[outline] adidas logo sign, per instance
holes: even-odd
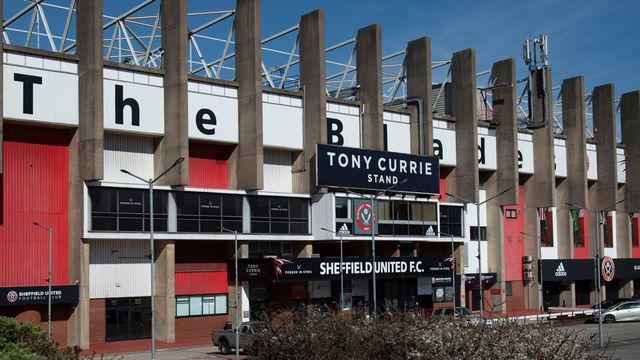
[[[344,235],[349,235],[350,233],[350,231],[347,225],[348,224],[343,224],[340,228],[338,232],[339,234]]]
[[[434,230],[432,226],[429,226],[429,227],[425,233],[426,236],[434,236],[436,235]]]
[[[560,277],[566,277],[567,275],[567,273],[564,267],[562,261],[557,268],[555,274],[555,276]]]

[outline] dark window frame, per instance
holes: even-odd
[[[219,233],[226,232],[222,229],[235,230],[242,234],[243,212],[243,195],[214,193],[192,192],[173,192],[176,199],[176,229],[178,233]],[[180,208],[184,201],[188,201],[189,204],[195,203],[197,207],[192,214]],[[208,202],[212,208],[216,206],[218,210],[207,213],[207,208],[203,207],[208,198],[212,198],[213,201]],[[187,225],[190,221],[192,226],[196,224],[197,229],[188,230]],[[240,200],[238,209],[234,203]],[[233,208],[230,214],[228,209]]]
[[[176,295],[175,297],[176,301],[175,306],[175,318],[201,317],[206,316],[214,316],[229,315],[229,293],[215,293],[213,294],[208,294],[186,295]],[[203,314],[204,310],[204,301],[203,301],[205,297],[212,297],[216,298],[219,296],[223,296],[226,298],[225,303],[225,312],[216,312],[212,314]],[[185,298],[189,299],[189,312],[191,311],[190,304],[191,298],[199,298],[200,298],[201,307],[200,312],[202,313],[192,315],[190,312],[189,315],[178,315],[178,309],[179,301]],[[214,310],[216,307],[214,303]]]
[[[91,231],[106,232],[148,232],[150,219],[149,204],[149,192],[147,189],[133,188],[125,188],[94,186],[89,188],[89,194],[92,207],[91,215],[92,223]],[[169,191],[157,190],[154,194],[154,231],[161,232],[166,232],[168,228],[168,201]],[[108,192],[115,192],[115,201],[110,201],[111,209],[107,210],[103,209],[96,211],[98,197]],[[131,193],[142,196],[138,203],[132,204],[123,203],[125,197],[122,193]],[[108,228],[105,226],[100,226],[96,229],[96,225],[100,220],[112,222],[115,228]],[[125,229],[128,221],[131,225],[138,221],[140,224],[140,229]],[[141,206],[140,211],[127,211],[129,206]]]
[[[309,198],[285,197],[253,196],[248,197],[250,206],[250,212],[251,234],[283,234],[310,235],[309,224],[310,219]],[[267,201],[267,206],[266,213],[261,213],[256,216],[256,211],[265,205],[260,203],[260,201]],[[305,210],[299,214],[292,214],[292,210],[297,206],[297,210]],[[274,204],[284,203],[286,202],[286,209],[281,206],[276,208]],[[304,229],[302,232],[295,229]],[[300,202],[296,205],[292,202]],[[287,216],[277,216],[284,215],[285,211]],[[255,229],[260,226],[260,230]]]

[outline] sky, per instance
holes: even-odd
[[[301,15],[318,8],[324,9],[327,47],[354,37],[359,28],[375,23],[381,24],[384,55],[404,49],[408,41],[424,36],[431,37],[433,60],[449,60],[453,52],[469,48],[476,48],[477,71],[489,70],[493,62],[508,58],[516,59],[518,79],[527,75],[522,55],[522,41],[545,33],[549,40],[549,62],[553,72],[553,86],[561,85],[563,79],[583,74],[585,81],[585,92],[589,92],[596,86],[608,83],[615,84],[617,97],[622,93],[640,89],[640,0],[603,0],[561,1],[542,0],[531,2],[501,0],[489,1],[367,0],[262,0],[262,18],[263,38],[288,28],[298,23]],[[189,0],[189,10],[233,9],[235,1],[230,0]],[[143,1],[141,0],[104,0],[105,13],[117,15]],[[27,0],[3,0],[5,20],[27,4]],[[60,29],[64,22],[64,12],[54,16],[50,15],[51,26]],[[47,4],[68,4],[70,0],[46,0]],[[434,74],[434,81],[440,81]]]
[[[580,75],[584,76],[586,93],[601,84],[614,83],[617,94],[640,89],[640,1],[629,0],[609,1],[558,1],[544,0],[527,2],[507,0],[487,1],[426,1],[331,0],[319,1],[263,0],[263,35],[274,33],[296,23],[300,15],[318,8],[325,10],[326,37],[328,46],[354,36],[358,28],[377,22],[382,27],[383,55],[404,49],[408,41],[424,36],[431,37],[433,61],[451,59],[452,53],[468,48],[476,48],[477,71],[489,70],[493,62],[508,58],[515,58],[518,78],[526,77],[526,69],[522,56],[522,41],[545,33],[549,40],[549,61],[553,74],[553,85],[560,85],[564,79]]]

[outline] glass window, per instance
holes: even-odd
[[[513,209],[507,209],[505,212],[505,214],[506,218],[510,219],[514,219],[517,218],[517,210]]]
[[[149,214],[148,191],[140,189],[129,189],[98,187],[91,187],[89,191],[92,203],[92,231],[149,231]],[[154,226],[156,231],[166,231],[167,227],[167,212],[168,192],[164,191],[157,191],[154,195]]]
[[[632,214],[631,216],[631,220],[632,228],[631,226],[632,235],[631,233],[632,239],[632,247],[636,248],[640,246],[639,232],[637,231],[639,230],[637,214]]]
[[[478,233],[477,228],[476,226],[472,226],[471,228],[470,226],[470,240],[478,241]],[[485,241],[486,239],[487,241],[486,231],[486,227],[481,226],[480,229],[481,240]]]
[[[440,224],[441,232],[452,235],[458,237],[463,237],[463,229],[462,216],[463,208],[459,206],[440,205]]]
[[[227,294],[211,294],[209,295],[201,295],[176,297],[176,317],[225,314],[227,313]]]
[[[391,207],[391,201],[384,200],[380,200],[376,202],[377,210],[377,217],[378,221],[383,221],[392,220]]]
[[[189,309],[190,315],[202,315],[202,297],[199,296],[189,297]]]
[[[251,233],[297,234],[309,234],[308,220],[309,216],[309,199],[273,197],[253,197],[249,200],[251,208]]]
[[[227,312],[227,295],[216,295],[215,300],[215,313],[218,314],[226,314]]]
[[[422,203],[422,217],[423,221],[428,222],[433,222],[433,223],[437,222],[437,207],[436,203],[428,202],[424,203]]]
[[[176,316],[180,317],[183,316],[189,316],[189,298],[187,297],[177,297],[176,300]]]
[[[613,228],[612,230],[613,224],[612,214],[613,213],[609,212],[606,217],[604,227],[603,225],[604,231],[604,246],[609,248],[613,247],[613,238],[612,236],[613,232]]]
[[[401,220],[405,221],[409,220],[409,207],[407,202],[403,201],[393,201],[393,219],[396,220]]]
[[[506,296],[512,296],[512,282],[510,281],[506,281],[505,284]]]
[[[541,242],[542,247],[552,247],[554,242],[553,233],[553,213],[550,209],[544,208],[539,208],[539,219]]]
[[[203,296],[202,299],[202,314],[205,315],[215,314],[216,312],[215,310],[216,300],[215,296]]]
[[[336,214],[336,218],[341,219],[351,219],[350,204],[351,203],[349,198],[340,197],[336,197],[335,201],[336,205],[336,209],[335,210]]]
[[[422,215],[422,209],[423,207],[421,203],[416,202],[412,202],[411,204],[410,202],[410,220],[415,221],[421,221],[423,220]]]

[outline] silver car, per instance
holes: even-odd
[[[602,310],[603,321],[606,323],[610,323],[618,321],[640,321],[640,301],[626,301],[614,305],[607,309]],[[598,315],[596,312],[596,321]]]

